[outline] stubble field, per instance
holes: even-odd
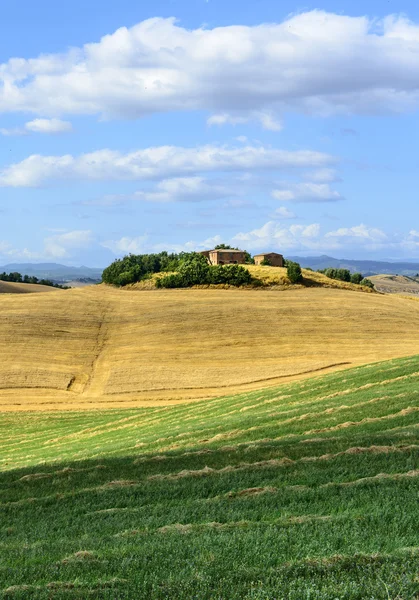
[[[314,288],[289,289],[283,292],[262,290],[175,290],[131,291],[95,286],[89,288],[42,294],[6,295],[0,297],[0,410],[43,410],[145,406],[174,403],[271,386],[291,379],[391,358],[414,355],[419,347],[419,312],[415,300],[338,289]]]

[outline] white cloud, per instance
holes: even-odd
[[[132,197],[135,199],[151,202],[199,202],[218,199],[236,195],[238,191],[234,189],[234,185],[228,185],[221,182],[216,182],[196,176],[194,177],[182,177],[163,180],[156,185],[154,190],[149,192],[141,191],[136,192]]]
[[[281,170],[327,166],[336,162],[335,158],[327,154],[313,151],[287,151],[258,146],[232,147],[209,145],[195,148],[187,148],[171,146],[152,147],[126,154],[106,149],[78,156],[67,155],[61,156],[51,156],[33,155],[0,171],[0,187],[34,187],[56,180],[142,180],[167,178],[172,176],[187,175],[203,172],[263,170]]]
[[[115,255],[119,256],[124,255],[131,253],[138,254],[147,252],[147,246],[148,238],[147,234],[142,236],[134,237],[123,237],[118,240],[109,240],[101,243],[102,246],[112,251]]]
[[[287,183],[285,182],[281,184],[281,188],[272,191],[271,194],[273,198],[281,201],[289,201],[299,203],[328,202],[335,202],[343,199],[340,193],[335,190],[331,189],[329,185],[325,183],[315,183],[311,182],[303,183]]]
[[[1,128],[0,133],[5,136],[20,136],[27,135],[31,133],[50,134],[67,133],[72,131],[72,123],[58,119],[35,119],[26,123],[23,128],[8,128],[10,129]]]
[[[360,240],[375,242],[382,242],[386,240],[387,236],[382,230],[375,228],[369,228],[363,224],[349,228],[339,228],[338,230],[332,231],[326,234],[325,238],[343,238]]]
[[[39,118],[26,123],[25,127],[28,131],[36,133],[51,134],[71,132],[72,130],[72,124],[69,122],[54,118],[52,119],[41,119]]]
[[[283,128],[283,123],[270,111],[240,111],[242,112],[228,113],[221,113],[210,116],[207,120],[207,125],[223,125],[228,124],[232,125],[245,124],[251,121],[259,122],[265,130],[280,132]]]
[[[57,259],[66,258],[71,255],[71,251],[86,248],[90,246],[94,240],[93,232],[89,230],[76,230],[55,235],[45,238],[44,243],[44,249],[43,256]]]
[[[252,230],[249,232],[242,232],[236,235],[232,239],[233,243],[249,250],[259,250],[264,248],[273,250],[282,249],[300,249],[305,248],[312,249],[318,247],[318,239],[320,232],[320,226],[317,224],[311,224],[307,226],[301,225],[293,225],[289,227],[285,227],[280,223],[273,221],[269,221],[260,228]]]
[[[154,18],[146,20],[130,28],[123,27],[95,42],[62,54],[41,55],[31,59],[13,58],[0,65],[0,112],[29,112],[41,116],[55,117],[65,114],[96,114],[104,117],[136,118],[155,112],[206,110],[215,115],[228,115],[224,119],[253,118],[256,113],[273,116],[262,125],[278,124],[276,115],[289,111],[328,116],[337,113],[375,114],[385,111],[402,112],[417,108],[419,100],[419,25],[401,16],[391,16],[381,20],[341,15],[314,10],[290,16],[284,22],[251,26],[232,26],[190,30],[179,26],[174,19]]]
[[[275,210],[272,216],[272,218],[281,219],[292,219],[296,218],[296,215],[286,207],[282,206]]]

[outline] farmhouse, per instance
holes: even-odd
[[[284,260],[283,255],[273,252],[270,253],[265,253],[259,254],[254,256],[255,264],[260,266],[263,261],[268,262],[271,266],[284,267]]]
[[[212,250],[199,252],[205,256],[206,256],[211,265],[239,264],[245,264],[246,256],[244,251],[232,249],[216,249]]]

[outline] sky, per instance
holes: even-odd
[[[411,0],[306,0],[303,5],[285,0],[156,0],[152,2],[97,0],[74,0],[70,2],[17,0],[2,5],[0,28],[0,263],[45,262],[103,267],[124,254],[208,249],[221,242],[253,252],[276,251],[288,256],[330,255],[340,258],[396,260],[419,259],[418,179],[419,99],[419,4]]]

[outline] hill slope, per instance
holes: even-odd
[[[370,277],[371,281],[373,281],[375,288],[379,291],[384,293],[408,295],[419,297],[419,279],[416,279],[400,275],[387,275],[383,274]]]
[[[408,299],[335,289],[313,288],[290,289],[285,292],[259,290],[158,290],[143,292],[112,289],[104,285],[61,293],[18,296],[2,296],[0,302],[0,409],[18,410],[132,406],[220,395],[277,384],[288,378],[380,360],[414,354],[419,346],[419,312],[416,303]]]
[[[54,291],[61,288],[54,288],[54,287],[36,284],[30,284],[10,282],[0,281],[0,294],[17,294],[40,293]]]
[[[4,471],[0,476],[0,592],[3,598],[123,598],[150,599],[301,599],[344,600],[414,598],[419,594],[418,482],[419,478],[419,410],[417,400],[419,357],[367,366],[270,389],[180,406],[133,410],[50,414],[2,415],[0,457]]]

